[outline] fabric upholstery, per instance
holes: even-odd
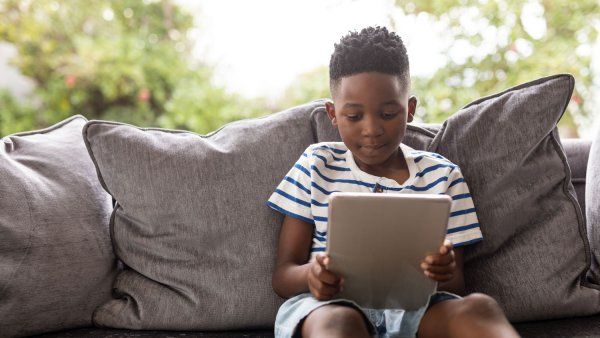
[[[274,292],[271,285],[271,276],[275,261],[276,246],[282,217],[264,205],[270,194],[304,149],[314,141],[309,115],[317,102],[265,117],[234,122],[205,137],[191,132],[156,129],[144,129],[114,122],[90,121],[84,129],[84,136],[90,153],[96,164],[101,183],[118,202],[110,226],[116,254],[127,267],[115,280],[116,298],[101,306],[94,315],[96,325],[119,328],[190,330],[218,330],[272,327],[277,310],[282,301]]]
[[[593,265],[591,273],[591,277],[594,283],[600,284],[600,129],[597,129],[591,146],[587,168],[586,193],[586,209],[587,228],[590,238],[593,256]]]
[[[1,139],[0,148],[0,336],[23,336],[50,331],[92,325],[92,312],[97,306],[110,299],[111,284],[116,274],[116,260],[111,247],[108,225],[112,207],[110,197],[101,187],[81,136],[82,127],[87,122],[83,116],[74,116],[46,129],[10,135]]]
[[[176,332],[170,331],[140,331],[94,328],[85,328],[46,334],[38,337],[43,338],[83,337],[88,338],[121,337],[141,337],[166,338],[178,336],[184,336],[187,338],[230,338],[238,337],[255,338],[267,338],[274,337],[273,330],[255,330],[233,331],[216,332],[180,331]],[[519,323],[515,325],[517,332],[524,338],[595,337],[600,337],[600,314],[595,316],[571,318],[554,320]]]
[[[429,149],[440,153],[461,166],[474,198],[484,237],[479,244],[465,248],[465,281],[469,292],[479,291],[491,295],[502,305],[511,321],[523,321],[595,314],[600,311],[600,292],[584,281],[590,266],[589,244],[582,212],[576,200],[569,167],[558,134],[556,126],[570,99],[575,84],[571,75],[558,75],[537,80],[473,102],[447,120]]]
[[[591,141],[586,139],[563,139],[561,142],[565,151],[571,173],[573,185],[577,194],[577,198],[583,212],[585,210],[585,197],[586,175],[587,166],[590,148],[591,146]]]
[[[426,150],[440,153],[460,166],[471,191],[479,218],[484,240],[477,244],[465,247],[465,279],[468,292],[483,292],[495,298],[504,309],[509,319],[514,322],[588,315],[600,312],[600,291],[585,278],[590,266],[590,250],[582,210],[578,204],[575,191],[571,181],[571,173],[555,126],[569,103],[575,80],[569,75],[557,75],[530,82],[473,102],[447,119],[432,141],[425,141],[429,134],[423,136],[421,144],[427,146]],[[318,141],[340,140],[330,125],[322,123],[320,127],[327,130],[317,130]]]

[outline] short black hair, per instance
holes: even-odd
[[[331,56],[329,68],[330,84],[330,89],[332,94],[342,78],[364,72],[378,72],[398,76],[402,84],[406,86],[410,86],[409,63],[406,49],[402,40],[396,33],[388,31],[387,28],[378,26],[363,28],[359,33],[355,32],[350,32],[334,45],[334,51]]]

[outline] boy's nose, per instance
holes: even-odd
[[[369,137],[378,136],[382,134],[383,134],[383,128],[382,126],[376,119],[372,118],[366,118],[363,122],[362,131],[362,135],[365,136],[371,136]]]

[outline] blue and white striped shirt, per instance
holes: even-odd
[[[327,238],[328,199],[331,193],[339,191],[350,192],[373,192],[377,187],[385,193],[413,193],[446,194],[452,197],[451,212],[448,224],[446,237],[456,247],[483,240],[474,206],[469,190],[458,166],[436,153],[415,150],[403,144],[400,145],[408,166],[410,176],[402,185],[392,179],[371,175],[361,170],[356,164],[353,156],[343,142],[323,142],[309,146],[277,187],[267,202],[270,207],[286,215],[314,224],[311,254],[311,261],[317,253],[325,251]]]

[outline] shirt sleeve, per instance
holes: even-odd
[[[314,224],[311,208],[311,164],[312,160],[311,149],[309,146],[304,152],[298,160],[285,176],[281,182],[276,188],[266,203],[271,208],[288,216],[296,218],[306,222]]]
[[[473,201],[467,185],[459,168],[455,167],[451,172],[448,179],[449,184],[446,192],[452,199],[450,216],[448,222],[446,239],[452,242],[454,247],[462,246],[474,243],[482,240],[483,238]]]

